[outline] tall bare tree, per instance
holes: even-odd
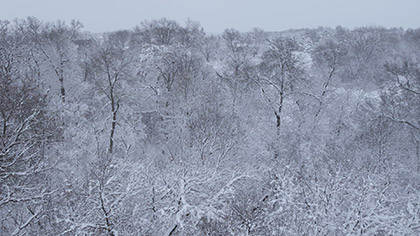
[[[276,118],[276,125],[278,134],[280,134],[281,124],[281,118],[287,96],[289,95],[299,88],[299,82],[301,82],[303,78],[303,71],[297,58],[295,53],[299,50],[299,46],[296,41],[290,38],[276,38],[270,42],[268,50],[264,53],[260,67],[260,71],[258,81],[260,83],[262,91],[268,100]],[[269,88],[273,90],[271,97],[265,88]]]
[[[111,128],[109,138],[109,144],[108,149],[109,153],[113,152],[115,140],[114,140],[117,123],[117,115],[120,108],[123,95],[121,90],[122,82],[130,78],[130,73],[132,73],[131,67],[133,64],[133,58],[130,54],[129,47],[129,42],[130,36],[128,31],[119,31],[105,36],[105,40],[101,44],[97,50],[92,56],[91,61],[91,70],[90,75],[91,79],[95,85],[101,92],[108,99],[111,113]]]
[[[31,17],[26,20],[27,28],[31,37],[34,47],[44,59],[49,67],[53,72],[58,80],[60,88],[61,101],[64,103],[66,98],[66,90],[65,81],[69,74],[69,68],[75,59],[74,57],[76,45],[74,44],[74,40],[76,40],[83,25],[78,21],[72,20],[69,26],[62,21],[58,21],[57,23],[43,23],[35,18]]]

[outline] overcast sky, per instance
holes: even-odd
[[[97,32],[111,31],[121,29],[131,29],[144,19],[157,19],[163,17],[176,20],[181,24],[188,18],[200,22],[207,32],[218,33],[227,28],[234,28],[244,32],[256,27],[269,31],[279,31],[294,28],[313,28],[319,26],[328,26],[333,27],[340,25],[345,27],[372,26],[415,28],[420,27],[420,0],[148,0],[14,0],[0,0],[0,20],[11,20],[17,17],[22,18],[33,16],[45,21],[79,19],[84,25],[86,30]]]

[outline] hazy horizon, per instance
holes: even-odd
[[[80,20],[84,25],[85,30],[93,32],[104,32],[132,28],[145,20],[164,18],[175,20],[182,24],[188,19],[200,22],[206,31],[212,33],[219,33],[228,28],[234,28],[240,31],[249,31],[254,28],[260,28],[266,31],[281,31],[293,29],[342,26],[348,28],[364,26],[380,26],[388,28],[401,27],[406,29],[420,27],[414,22],[419,22],[420,16],[417,11],[420,7],[420,1],[411,0],[397,1],[388,0],[382,1],[378,0],[364,1],[341,1],[323,0],[319,1],[301,0],[292,2],[268,0],[255,2],[248,0],[243,1],[235,0],[227,1],[217,0],[210,2],[199,0],[181,0],[177,1],[159,0],[151,2],[145,1],[124,0],[116,2],[109,0],[91,0],[87,2],[82,0],[68,1],[40,0],[38,1],[20,0],[3,3],[0,12],[1,20],[10,20],[32,16],[44,21],[50,21],[63,20],[68,22],[72,19]]]

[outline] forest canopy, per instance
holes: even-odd
[[[143,21],[132,29],[97,34],[84,31],[82,22],[45,22],[31,18],[0,22],[0,235],[322,235],[420,235],[420,29],[385,28],[379,27],[301,29],[278,32],[265,32],[259,28],[245,33],[230,28],[219,34],[207,34],[198,22],[190,20],[182,24],[165,18]]]

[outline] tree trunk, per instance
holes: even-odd
[[[179,225],[175,225],[169,233],[168,236],[169,236],[173,235],[176,230],[178,226]]]
[[[116,126],[117,114],[119,107],[119,102],[115,102],[114,98],[111,94],[111,105],[112,113],[111,130],[109,144],[109,150],[108,148],[109,153],[113,153],[114,137]]]
[[[112,225],[109,218],[109,211],[106,211],[105,207],[105,203],[104,203],[102,194],[102,190],[99,191],[101,191],[100,194],[101,208],[104,214],[106,223],[106,228],[108,232],[108,235],[110,236],[114,236],[114,234],[112,230]]]
[[[65,97],[66,95],[64,83],[64,73],[63,69],[55,69],[55,72],[58,78],[60,84],[60,88],[61,98],[62,102],[65,103]],[[62,63],[61,66],[63,66]]]
[[[7,122],[8,118],[7,120],[6,116],[2,110],[1,114],[2,113],[3,122],[3,126],[2,135],[4,137],[6,137],[7,129]]]
[[[113,117],[110,136],[109,149],[109,153],[112,153],[113,151],[113,140],[115,131],[116,123],[116,112],[113,112]]]
[[[284,98],[283,94],[281,91],[279,101],[279,105],[278,110],[274,112],[276,117],[276,128],[277,134],[276,141],[275,154],[274,158],[277,159],[279,155],[280,150],[279,149],[279,144],[281,139],[280,134],[281,136],[281,114],[283,106]]]
[[[416,139],[416,147],[417,163],[417,170],[420,174],[420,140],[418,139]]]
[[[330,82],[335,71],[335,67],[332,67],[329,74],[326,82],[324,82],[324,85],[319,104],[319,108],[316,113],[315,116],[316,118],[319,115],[322,109],[323,101],[323,99],[326,93]]]
[[[66,97],[65,93],[65,89],[64,85],[63,80],[60,80],[61,85],[61,89],[59,90],[61,90],[61,94],[62,102],[65,103],[65,95]]]

